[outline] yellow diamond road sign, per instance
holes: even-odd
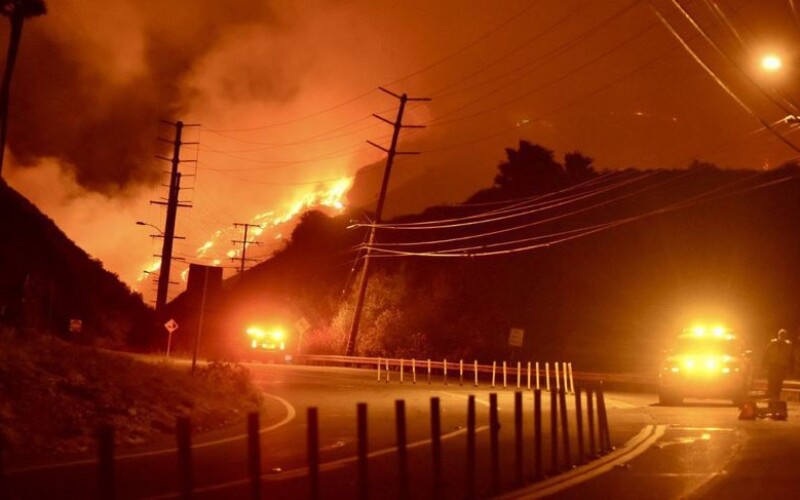
[[[175,331],[180,327],[174,319],[169,319],[164,325],[164,326],[169,333],[173,333]]]

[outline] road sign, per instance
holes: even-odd
[[[164,326],[170,335],[180,327],[174,319],[169,319],[164,325]]]
[[[69,332],[72,333],[80,333],[82,330],[82,320],[80,319],[70,319],[69,324]]]
[[[295,322],[295,326],[298,332],[302,334],[306,332],[310,327],[309,323],[305,317],[302,317]]]
[[[523,344],[524,334],[524,330],[519,328],[511,328],[509,333],[508,344],[515,347],[521,347]]]

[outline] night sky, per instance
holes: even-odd
[[[163,211],[148,202],[166,196],[166,164],[154,158],[171,150],[156,138],[171,139],[174,130],[159,119],[202,125],[187,128],[185,140],[200,144],[184,147],[184,181],[184,197],[195,208],[180,211],[178,232],[188,238],[176,246],[176,254],[204,264],[223,257],[240,234],[226,229],[236,222],[272,222],[304,205],[331,204],[318,196],[365,167],[379,171],[384,154],[364,141],[388,145],[392,127],[370,116],[375,112],[394,121],[398,101],[377,88],[433,100],[410,104],[403,122],[428,128],[403,130],[399,149],[423,154],[400,157],[393,174],[393,187],[413,181],[422,188],[412,203],[387,201],[387,215],[415,212],[433,203],[458,203],[477,190],[490,186],[504,150],[524,139],[552,148],[558,157],[575,149],[594,158],[598,168],[684,168],[697,158],[728,168],[769,169],[800,155],[764,128],[761,122],[726,93],[676,40],[646,0],[433,1],[213,1],[52,0],[46,16],[26,23],[12,90],[6,181],[32,200],[76,242],[134,287],[141,270],[151,264],[160,244],[136,220],[163,226]],[[654,0],[653,5],[751,112],[790,140],[800,141],[788,124],[777,121],[796,110],[799,25],[789,0]],[[251,254],[263,258],[280,245],[286,226],[265,233]],[[769,74],[759,61],[767,52],[781,57],[782,68]],[[717,52],[676,7],[681,4],[721,51]],[[196,249],[220,231],[214,251],[198,255]],[[3,40],[8,38],[8,22],[2,23]]]

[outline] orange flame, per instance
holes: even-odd
[[[302,212],[310,208],[325,207],[341,212],[344,208],[343,198],[352,185],[354,179],[350,177],[346,177],[330,182],[322,188],[302,195],[282,211],[272,210],[254,215],[250,221],[257,226],[248,234],[248,240],[244,245],[249,246],[257,243],[270,229],[291,221]],[[218,266],[221,260],[216,256],[223,252],[212,252],[217,249],[219,242],[231,239],[229,233],[241,230],[232,226],[215,231],[211,238],[197,249],[196,256],[200,259],[212,259],[211,253],[215,253],[213,263]],[[241,254],[241,248],[227,250],[224,254],[227,259],[234,259]],[[280,241],[283,237],[282,233],[276,233],[273,238]]]

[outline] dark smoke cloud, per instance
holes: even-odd
[[[155,182],[164,168],[152,159],[156,151],[156,137],[165,133],[158,118],[175,119],[187,111],[195,92],[187,80],[195,67],[231,34],[245,29],[280,31],[286,27],[267,3],[247,0],[138,2],[123,0],[112,2],[92,1],[96,18],[83,0],[76,2],[50,2],[48,15],[28,22],[25,26],[19,60],[13,83],[9,138],[9,148],[21,166],[34,166],[44,158],[54,158],[66,169],[73,171],[76,181],[87,189],[108,193],[120,192],[131,186]],[[247,91],[249,99],[262,100],[291,98],[292,86],[280,81],[280,71],[231,74],[227,91],[232,94]],[[268,67],[271,61],[258,61]]]

